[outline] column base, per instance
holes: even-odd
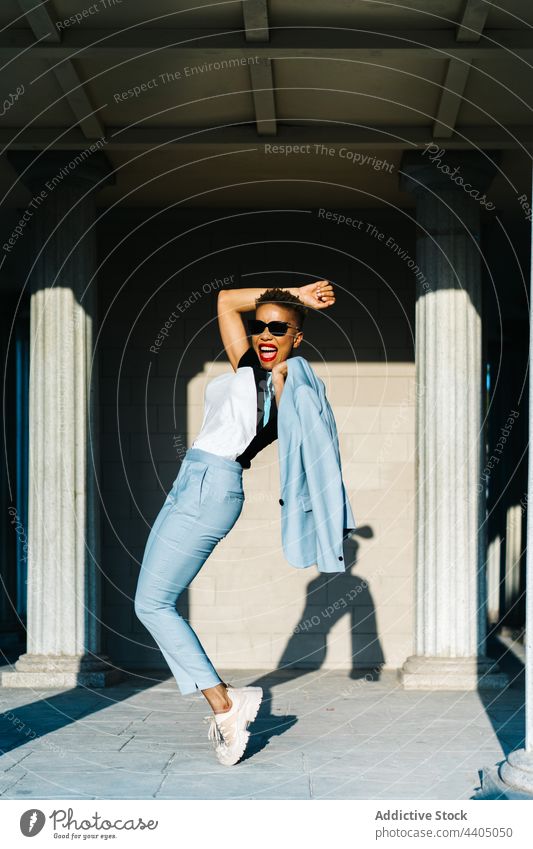
[[[70,689],[77,686],[96,687],[106,687],[121,681],[124,676],[122,671],[113,667],[110,659],[105,655],[96,656],[92,655],[39,655],[26,653],[21,656],[10,670],[0,671],[0,688]]]
[[[511,752],[505,762],[500,766],[499,773],[502,780],[505,784],[514,789],[526,793],[533,794],[533,751],[527,751],[523,748]]]
[[[502,689],[510,683],[507,674],[499,671],[497,663],[489,658],[484,656],[463,658],[418,656],[414,655],[407,658],[398,675],[400,682],[405,689],[422,690],[459,690]]]

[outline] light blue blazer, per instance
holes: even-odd
[[[343,540],[356,526],[343,480],[335,419],[325,393],[325,384],[316,374],[307,360],[299,355],[287,359],[288,372],[278,408],[278,449],[280,480],[281,530],[284,555],[291,566],[305,568],[315,564],[320,572],[341,572],[346,570],[343,551]]]

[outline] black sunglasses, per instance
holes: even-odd
[[[250,335],[256,335],[262,333],[267,326],[272,335],[279,337],[286,335],[289,327],[294,327],[299,330],[298,326],[282,321],[271,321],[267,323],[257,319],[248,319],[247,322]]]

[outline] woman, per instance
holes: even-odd
[[[135,613],[154,637],[168,663],[182,695],[201,690],[211,708],[209,738],[214,741],[217,760],[226,765],[236,764],[243,755],[249,738],[247,726],[256,716],[262,697],[261,687],[234,688],[219,677],[191,626],[177,612],[175,602],[197,574],[217,544],[233,527],[241,512],[244,499],[242,472],[261,449],[277,438],[277,410],[287,374],[287,360],[303,340],[302,327],[308,307],[322,309],[332,306],[335,300],[332,284],[324,280],[299,287],[222,290],[218,295],[217,310],[221,338],[234,372],[215,377],[206,387],[204,416],[200,432],[186,453],[177,477],[152,528],[146,545],[135,597]],[[241,314],[255,309],[255,318],[249,320],[250,346]]]

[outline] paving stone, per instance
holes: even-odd
[[[62,743],[53,737],[53,745],[61,751],[72,752],[104,751],[110,750],[118,752],[131,739],[133,735],[110,735],[107,737],[96,737],[80,733],[80,735],[71,737],[67,742]],[[51,742],[49,737],[43,737],[34,739],[31,746],[32,750],[50,752],[54,755],[54,751],[50,748]]]
[[[63,758],[52,758],[45,752],[31,752],[21,763],[25,770],[34,774],[67,773],[78,772],[95,773],[119,769],[132,774],[140,773],[151,774],[159,774],[167,764],[172,755],[159,752],[150,752],[150,759],[147,763],[146,754],[102,751],[90,752],[76,752],[68,751]]]
[[[120,750],[121,753],[130,754],[134,755],[138,754],[146,758],[152,753],[160,753],[169,756],[178,750],[176,744],[171,741],[160,740],[161,741],[144,738],[140,739],[133,736],[124,745]],[[203,739],[187,745],[180,744],[179,751],[190,753],[205,751],[205,742]]]
[[[28,773],[1,798],[16,798],[22,796],[37,798],[43,798],[43,794],[57,798],[90,798],[94,797],[105,798],[152,798],[161,785],[162,777],[161,773],[151,774],[125,773],[116,769],[86,773],[71,772],[49,773],[45,775],[33,775]]]
[[[3,771],[0,775],[0,795],[2,795],[9,791],[25,774],[25,770],[18,766],[14,766],[7,771]]]
[[[238,770],[239,766],[230,768],[219,765],[220,772],[210,774],[208,783],[205,778],[199,780],[189,776],[168,775],[157,795],[158,799],[176,798],[181,799],[310,799],[309,779],[306,775],[281,772],[253,774],[246,770]]]
[[[498,692],[483,700],[474,692],[410,692],[401,690],[394,675],[384,673],[380,681],[356,681],[339,672],[277,670],[274,676],[252,670],[225,671],[221,674],[235,684],[257,683],[265,688],[265,699],[258,717],[250,728],[252,739],[246,759],[232,769],[218,764],[203,719],[210,712],[204,698],[195,694],[182,698],[174,685],[148,673],[145,679],[156,683],[140,688],[138,676],[99,693],[80,688],[65,691],[24,694],[15,689],[0,691],[1,710],[12,712],[41,736],[28,739],[4,718],[0,726],[4,754],[0,756],[0,795],[2,799],[211,798],[474,799],[481,788],[480,770],[490,773],[504,758],[507,750],[518,747],[523,736],[522,693],[517,689]],[[486,780],[486,792],[498,793]],[[349,696],[338,695],[351,689]]]
[[[188,753],[182,750],[174,753],[163,771],[170,774],[190,774],[194,776],[200,774],[219,774],[222,767],[218,762],[210,743],[203,752]],[[307,772],[304,757],[300,754],[292,758],[274,757],[267,757],[261,752],[247,758],[239,763],[239,773],[244,772],[248,774],[267,774],[271,773],[282,774],[284,771],[288,773],[298,773],[302,774]]]

